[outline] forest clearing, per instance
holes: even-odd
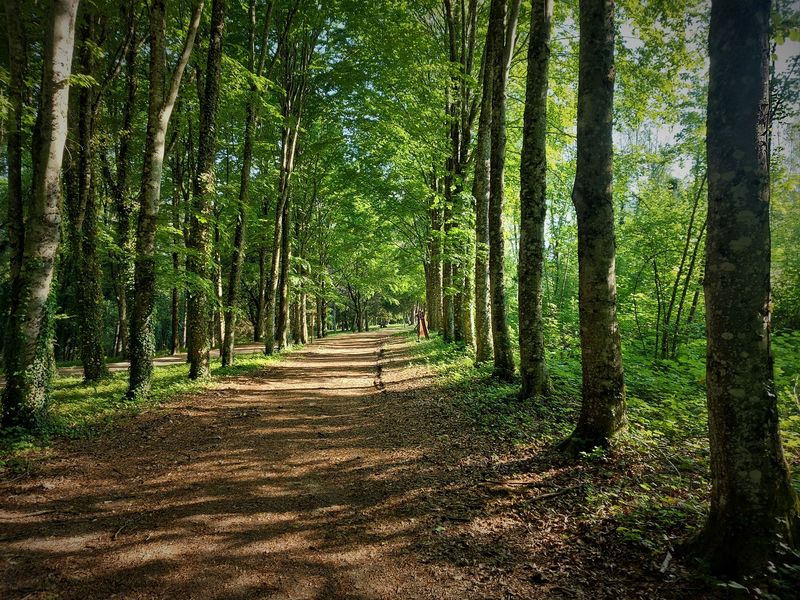
[[[63,598],[476,599],[800,599],[800,5],[789,0],[3,0],[0,66],[0,597],[31,600]]]

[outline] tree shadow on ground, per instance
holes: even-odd
[[[584,468],[545,451],[534,456],[497,458],[498,449],[440,398],[449,390],[432,388],[423,371],[403,364],[407,343],[381,332],[325,339],[252,377],[233,377],[218,387],[131,419],[103,437],[64,444],[29,478],[0,484],[2,597],[129,598],[299,598],[371,600],[381,598],[584,598],[693,597],[690,589],[653,576],[640,565],[630,570],[616,545],[612,550],[579,531],[587,488],[575,485],[586,479]],[[523,492],[498,489],[497,481],[534,476]],[[539,501],[534,496],[567,488],[565,493]],[[606,592],[596,587],[599,575],[606,578]],[[386,387],[380,391],[374,378],[382,376]],[[374,364],[380,353],[381,375]]]

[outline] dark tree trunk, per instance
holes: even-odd
[[[491,145],[491,112],[492,86],[494,67],[489,51],[492,43],[491,36],[487,35],[483,74],[483,86],[475,153],[475,172],[473,186],[476,208],[475,297],[475,339],[476,349],[475,360],[477,364],[493,360],[494,351],[491,324],[491,313],[489,275],[489,192]]]
[[[166,24],[165,0],[152,0],[149,6],[149,30],[150,50],[148,116],[137,228],[133,302],[130,332],[130,357],[128,397],[132,398],[149,395],[152,380],[154,345],[153,311],[155,304],[155,242],[167,129],[185,68],[190,56],[201,17],[204,0],[200,0],[195,9],[185,40],[182,52],[172,76],[168,91],[165,97],[166,77],[165,34]]]
[[[580,35],[576,178],[573,190],[573,202],[577,213],[579,272],[579,306],[583,380],[581,412],[576,429],[563,447],[570,452],[589,450],[597,446],[607,447],[626,424],[625,395],[619,330],[616,315],[615,241],[612,190],[612,127],[614,72],[614,0],[580,0]]]
[[[256,103],[258,99],[256,86],[252,84],[246,104],[246,115],[238,205],[237,220],[234,235],[230,270],[228,276],[228,283],[224,306],[225,314],[225,334],[220,351],[222,366],[233,365],[234,357],[236,319],[242,268],[244,262],[247,218],[247,207],[249,200],[249,189],[252,165],[254,132],[256,124]],[[256,10],[256,0],[251,0],[249,8],[249,52],[248,67],[251,72],[256,71],[256,46],[255,42]],[[261,47],[261,60],[256,73],[261,76],[266,48],[266,36],[268,32],[273,3],[271,1],[266,15],[265,32]],[[261,334],[260,320],[263,309],[263,288],[260,284],[257,311],[257,324],[254,328],[254,341],[259,341]],[[261,271],[263,280],[263,267]]]
[[[94,185],[94,168],[93,147],[95,90],[83,86],[78,93],[77,146],[77,161],[73,166],[77,168],[73,202],[77,205],[70,223],[72,262],[75,278],[75,289],[80,293],[74,306],[77,319],[80,355],[85,381],[90,384],[101,380],[107,373],[103,343],[103,304],[104,300],[97,246],[97,225],[98,215]],[[78,60],[81,73],[90,76],[95,76],[92,46],[96,44],[95,15],[86,10],[81,19],[79,36],[82,42],[79,47]]]
[[[212,202],[215,186],[215,173],[214,162],[216,138],[216,117],[219,99],[223,35],[224,31],[225,0],[212,0],[210,35],[204,81],[205,87],[200,105],[200,120],[197,164],[193,188],[187,263],[188,271],[196,276],[197,282],[210,280],[210,225],[212,210]],[[206,292],[201,288],[189,288],[188,353],[190,367],[189,376],[191,380],[210,376],[208,327],[210,308]]]
[[[290,328],[289,294],[291,254],[291,199],[289,195],[285,204],[282,222],[280,275],[278,292],[279,296],[279,303],[276,318],[276,340],[278,344],[279,350],[284,350],[288,345],[288,336]]]
[[[52,359],[52,309],[50,295],[59,240],[61,192],[61,167],[66,136],[69,88],[78,0],[53,0],[46,27],[40,105],[33,151],[32,189],[28,218],[24,235],[24,250],[19,267],[17,297],[10,302],[15,311],[10,315],[5,352],[6,385],[2,405],[2,426],[34,428],[41,424],[46,415],[50,378],[54,367]],[[10,11],[7,4],[6,20],[21,19],[20,11]],[[18,22],[9,29],[18,32],[22,30],[22,24]]]
[[[112,268],[120,329],[121,356],[128,356],[129,344],[129,317],[128,313],[129,297],[133,287],[134,273],[135,238],[133,228],[133,220],[134,204],[129,185],[131,139],[133,135],[133,123],[137,102],[138,77],[136,69],[137,45],[137,12],[135,7],[124,1],[122,9],[127,21],[129,41],[125,54],[126,93],[123,105],[122,125],[116,162],[116,174],[112,176],[109,172],[106,177],[112,190],[114,207],[117,217],[116,225],[119,254],[113,261]]]
[[[7,144],[8,202],[7,212],[8,222],[10,297],[9,318],[16,313],[19,297],[20,273],[22,268],[24,249],[24,205],[22,172],[23,158],[23,116],[29,93],[27,83],[27,41],[18,0],[7,0],[5,4],[5,16],[8,39],[9,69],[10,73],[9,88],[10,106],[7,123]],[[7,341],[4,335],[0,343],[5,351]],[[12,321],[8,321],[6,331],[11,331]]]
[[[259,250],[259,278],[255,301],[256,307],[253,337],[253,341],[257,342],[262,341],[264,322],[264,312],[266,300],[267,286],[267,274],[266,270],[267,250],[263,245]]]
[[[705,288],[707,335],[707,387],[712,480],[711,509],[703,540],[713,573],[739,581],[746,575],[768,577],[767,568],[780,542],[796,547],[799,541],[798,500],[792,488],[781,445],[770,341],[769,128],[770,1],[766,0],[713,0],[709,39],[710,61],[707,146],[709,199]]]
[[[442,330],[443,326],[443,269],[442,252],[443,230],[443,212],[441,207],[435,206],[430,209],[431,231],[431,237],[429,243],[429,262],[431,298],[429,304],[429,325],[431,330]],[[438,201],[434,197],[434,202]]]
[[[281,169],[279,185],[279,200],[276,205],[272,250],[271,265],[266,288],[264,318],[264,332],[265,354],[273,354],[275,342],[278,341],[276,333],[278,315],[276,309],[279,279],[282,263],[282,254],[284,223],[287,206],[289,202],[289,182],[293,169],[296,144],[298,131],[288,127],[284,127],[282,135],[282,150]],[[285,112],[285,118],[291,118],[291,107],[286,107]]]
[[[181,344],[181,323],[180,314],[181,292],[178,283],[180,272],[180,254],[176,249],[172,254],[172,263],[174,283],[171,292],[171,331],[170,354],[173,355],[180,351]],[[183,195],[183,160],[179,152],[175,157],[173,167],[173,177],[174,187],[172,197],[172,227],[176,232],[180,232],[182,227],[180,216],[180,202]],[[179,233],[173,237],[178,237]],[[179,243],[176,238],[175,243]]]
[[[520,177],[521,195],[520,199],[521,213],[518,272],[520,367],[522,386],[521,396],[525,398],[547,394],[549,387],[545,357],[542,311],[542,284],[544,261],[544,229],[546,213],[546,121],[551,22],[553,5],[551,0],[532,0],[531,21],[527,62],[527,78]]]
[[[507,318],[507,306],[504,276],[504,235],[503,218],[504,174],[506,139],[506,99],[507,63],[506,52],[510,53],[514,43],[514,35],[506,36],[506,0],[492,0],[489,25],[491,38],[490,55],[493,66],[491,140],[489,199],[489,265],[492,331],[494,346],[494,375],[502,380],[512,380],[514,372],[514,364]],[[516,18],[511,14],[508,19]]]

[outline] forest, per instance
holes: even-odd
[[[468,598],[800,598],[800,5],[792,0],[4,0],[0,63],[0,598],[306,598],[311,599]]]

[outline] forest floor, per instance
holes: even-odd
[[[187,355],[184,351],[170,355],[156,357],[153,361],[154,366],[158,367],[179,365],[185,363],[187,359]],[[256,353],[263,353],[264,347],[263,343],[248,343],[235,346],[234,351],[235,355],[250,355]],[[62,366],[58,368],[57,373],[59,377],[83,377],[83,367],[75,365],[69,366]],[[107,362],[106,367],[110,373],[127,371],[129,367],[129,362],[124,361]],[[219,349],[213,349],[210,354],[212,359],[219,357]],[[0,388],[5,387],[5,378],[0,374]]]
[[[688,575],[673,557],[668,544],[654,550],[624,540],[617,523],[592,512],[588,497],[600,492],[609,467],[602,461],[569,461],[548,448],[522,448],[487,435],[454,404],[430,367],[418,361],[420,344],[394,330],[327,338],[294,352],[254,375],[228,377],[213,389],[186,395],[120,422],[100,436],[57,442],[51,452],[22,475],[7,471],[0,482],[0,598],[70,598],[413,599],[610,598],[713,598],[718,589]]]

